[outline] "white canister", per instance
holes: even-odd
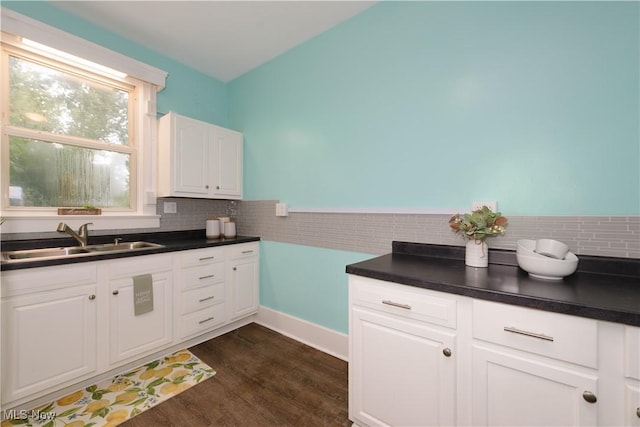
[[[226,216],[224,217],[218,217],[220,234],[223,235],[224,235],[225,227],[225,223],[230,221],[230,217]]]
[[[209,239],[215,239],[220,237],[220,224],[219,220],[215,219],[208,219],[206,222],[206,237]]]
[[[224,237],[227,238],[232,238],[236,236],[236,226],[235,222],[228,221],[230,222],[225,222]]]

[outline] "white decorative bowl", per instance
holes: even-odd
[[[576,271],[579,260],[575,254],[568,252],[564,259],[556,259],[535,253],[535,241],[523,239],[518,241],[516,255],[519,266],[533,277],[550,280],[561,280],[562,278],[572,274]]]

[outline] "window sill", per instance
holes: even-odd
[[[78,228],[85,223],[93,223],[89,230],[117,230],[147,228],[160,228],[160,215],[119,214],[87,215],[53,215],[31,216],[27,217],[23,216],[12,216],[2,213],[4,221],[1,227],[1,233],[54,232],[60,222],[64,222],[74,229]]]

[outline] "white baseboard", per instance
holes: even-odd
[[[307,321],[263,306],[261,305],[254,321],[259,324],[280,333],[345,361],[348,361],[348,335],[327,328]]]

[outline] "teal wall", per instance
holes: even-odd
[[[512,215],[638,214],[640,210],[639,93],[639,2],[385,2],[374,6],[350,20],[237,79],[229,84],[229,114],[231,126],[243,130],[246,140],[246,198],[251,199],[279,199],[298,207],[465,208],[474,200],[498,200],[500,210]]]
[[[379,4],[228,84],[230,125],[245,132],[245,198],[250,199],[278,199],[298,207],[464,208],[475,200],[497,200],[505,215],[640,215],[639,56],[639,3],[633,2],[388,2]],[[261,275],[261,304],[342,332],[348,331],[345,266],[367,255],[265,242]]]
[[[2,6],[80,37],[168,72],[165,89],[157,94],[158,113],[165,113],[171,110],[187,116],[223,126],[228,126],[227,107],[227,87],[223,82],[205,75],[178,62],[119,36],[113,33],[57,8],[46,2],[38,1],[1,1]]]
[[[346,265],[371,258],[371,255],[275,242],[261,241],[261,256],[260,277],[261,281],[260,298],[261,305],[343,333],[348,333],[348,290],[345,269]]]

